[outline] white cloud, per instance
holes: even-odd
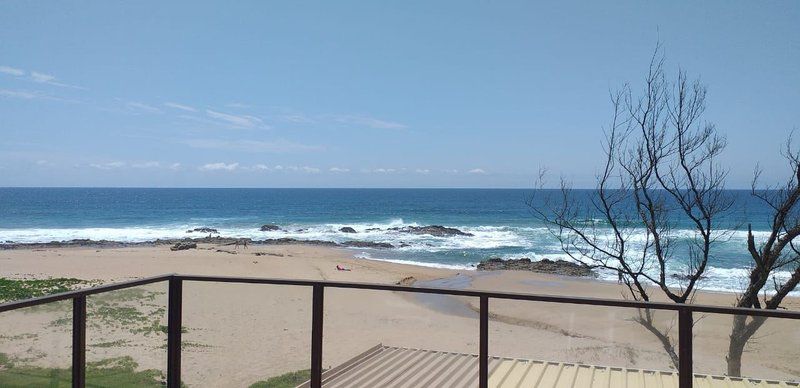
[[[393,168],[378,168],[374,169],[362,169],[362,172],[368,173],[389,174],[394,173],[400,171],[405,171],[405,169],[400,169],[400,170]]]
[[[47,74],[35,71],[30,71],[30,79],[34,82],[38,83],[70,88],[79,89],[85,90],[85,88],[78,86],[64,83],[56,81],[56,77],[50,74]]]
[[[226,104],[226,107],[242,109],[246,109],[251,107],[251,106],[246,104],[235,102],[231,103]]]
[[[181,163],[174,163],[168,167],[172,170],[177,170],[181,169],[182,166]]]
[[[89,166],[95,168],[103,170],[108,170],[121,168],[126,166],[125,162],[118,161],[114,161],[114,162],[105,163],[101,164],[89,164]]]
[[[129,109],[135,111],[150,113],[162,113],[161,109],[150,105],[138,102],[132,101],[134,102],[128,102],[125,106]]]
[[[271,168],[275,171],[294,172],[300,172],[316,174],[322,172],[319,168],[307,166],[294,166],[290,165],[290,166],[277,165]]]
[[[403,129],[408,127],[404,124],[364,116],[352,115],[344,115],[342,116],[338,116],[334,119],[340,123],[364,126],[376,129]]]
[[[204,171],[234,171],[239,167],[239,163],[232,163],[228,164],[220,162],[218,163],[212,163],[206,164],[200,167],[199,166],[199,170]]]
[[[284,140],[269,141],[247,140],[226,140],[204,139],[190,139],[183,142],[185,144],[193,148],[232,150],[259,153],[282,153],[303,152],[321,150],[323,147],[296,143]]]
[[[443,169],[445,170],[441,170],[441,172],[451,174],[455,174],[459,173],[459,170],[457,169]]]
[[[468,173],[473,174],[486,174],[486,171],[480,168],[476,168],[468,171]]]
[[[55,76],[48,74],[40,73],[32,70],[31,74],[31,78],[34,82],[41,83],[49,83],[55,80],[56,78]]]
[[[0,73],[2,73],[14,76],[21,76],[25,75],[25,71],[24,70],[11,67],[7,66],[0,66]]]
[[[350,171],[350,169],[348,168],[332,167],[328,170],[331,172],[338,173],[345,173]]]
[[[46,98],[47,96],[39,92],[35,92],[22,90],[16,90],[0,89],[0,96],[5,97],[25,99]]]
[[[171,102],[166,102],[162,105],[172,108],[190,112],[195,112],[198,111],[194,108],[190,106],[182,104]]]
[[[252,167],[253,170],[256,170],[269,171],[273,169],[264,164],[257,164]]]
[[[263,121],[259,118],[253,116],[245,115],[234,115],[215,111],[211,110],[206,110],[206,114],[211,118],[225,122],[236,127],[249,128],[253,128],[258,127],[263,125]]]
[[[160,162],[156,161],[149,161],[147,162],[132,164],[131,167],[136,168],[155,168],[160,167]]]
[[[416,169],[415,172],[421,174],[429,174],[430,172],[430,170],[428,169]]]
[[[309,124],[314,123],[317,121],[307,116],[296,114],[292,114],[294,115],[286,115],[280,116],[280,118],[287,122],[299,124]]]

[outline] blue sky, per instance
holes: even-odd
[[[531,187],[541,165],[555,178],[563,175],[580,187],[591,187],[601,159],[601,127],[610,120],[609,90],[641,81],[656,40],[662,40],[670,73],[680,66],[709,85],[707,116],[730,141],[723,162],[731,168],[729,187],[746,187],[757,161],[766,169],[764,179],[771,180],[786,172],[778,151],[789,132],[800,124],[800,2],[660,2],[638,1],[541,3],[528,1],[348,2],[213,2],[52,2],[6,1],[0,3],[0,186],[495,187]]]

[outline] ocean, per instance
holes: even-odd
[[[166,238],[203,237],[204,233],[186,233],[190,228],[207,227],[218,229],[221,236],[244,237],[260,240],[286,237],[305,240],[324,240],[338,242],[354,240],[392,243],[393,249],[352,249],[355,257],[410,263],[430,266],[472,270],[477,263],[490,257],[545,259],[568,259],[546,225],[536,219],[527,203],[531,199],[536,203],[554,192],[510,189],[237,189],[109,188],[0,188],[0,242],[30,243],[84,239],[140,242]],[[715,248],[706,278],[701,281],[700,287],[707,290],[738,291],[745,283],[749,259],[746,249],[746,222],[752,222],[757,238],[765,236],[770,215],[767,207],[752,198],[747,191],[728,191],[738,204],[718,225],[727,235]],[[440,225],[456,228],[475,235],[442,237],[399,233],[388,228],[426,225]],[[688,223],[675,220],[674,233],[691,239],[693,232]],[[675,257],[668,267],[671,273],[681,273],[685,263],[678,248]],[[589,205],[590,189],[575,192],[583,205]],[[266,232],[258,230],[262,224],[278,224],[283,230]],[[594,214],[587,221],[598,222],[599,231],[607,230]],[[616,275],[600,272],[601,279],[616,280]],[[346,226],[354,228],[358,233],[343,233],[338,230]],[[634,239],[645,235],[634,231]]]

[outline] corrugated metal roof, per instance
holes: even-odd
[[[328,388],[379,387],[478,387],[478,355],[378,345],[345,363],[323,373],[323,386]],[[596,387],[657,388],[678,387],[678,376],[676,372],[607,367],[578,364],[493,357],[489,359],[489,386],[498,388],[525,387],[548,388]],[[799,387],[798,383],[777,381],[742,379],[696,374],[694,378],[694,388]],[[307,382],[299,387],[310,386]]]

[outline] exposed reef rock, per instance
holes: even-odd
[[[349,227],[343,227],[339,229],[340,232],[347,233],[357,233],[357,232],[354,228],[347,226]]]
[[[398,231],[402,233],[417,234],[426,234],[438,237],[459,236],[473,236],[473,234],[465,232],[455,228],[451,228],[438,225],[431,225],[427,226],[420,226],[422,227],[413,226],[389,228],[388,230]]]
[[[178,251],[192,249],[196,249],[198,245],[194,242],[179,242],[170,247],[171,252],[172,251]]]
[[[218,230],[213,228],[207,227],[199,227],[201,228],[190,229],[192,230],[187,230],[186,233],[191,233],[195,232],[204,233],[215,234],[219,234]]]
[[[562,260],[553,261],[548,259],[544,259],[540,261],[532,261],[528,258],[513,259],[505,260],[498,258],[491,258],[476,265],[478,270],[521,270],[560,275],[567,276],[597,276],[590,267]]]
[[[260,227],[260,231],[277,231],[282,229],[277,225],[271,224],[265,224]]]

